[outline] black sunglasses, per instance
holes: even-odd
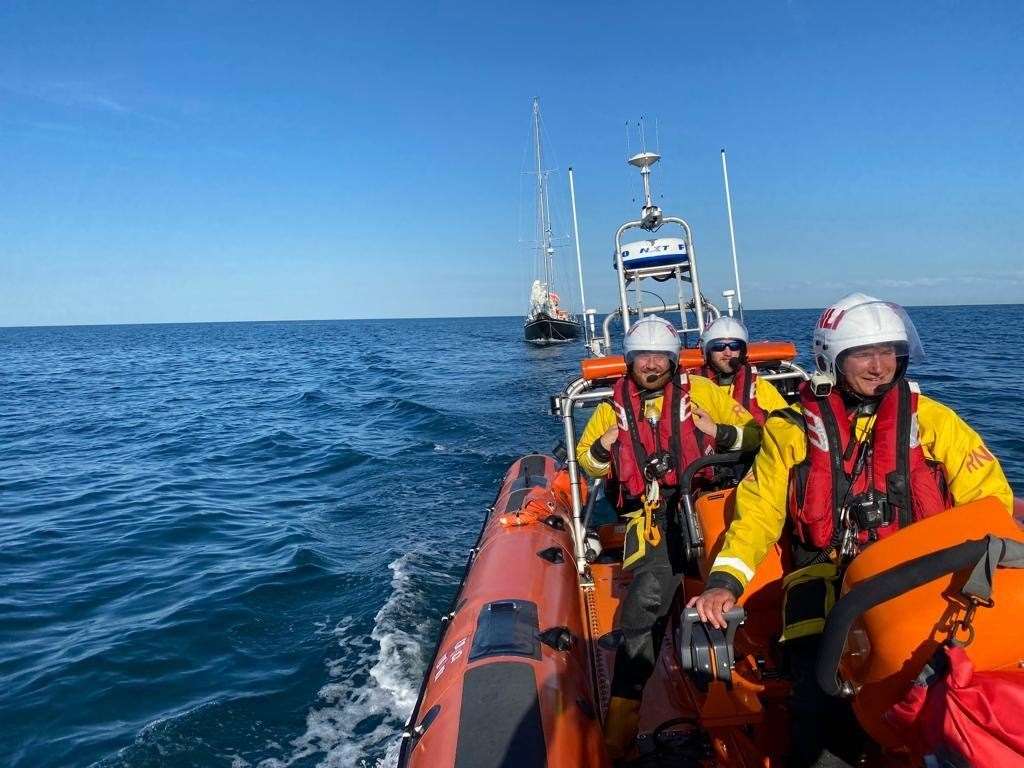
[[[727,349],[734,351],[741,351],[745,346],[744,342],[737,340],[732,340],[728,341],[716,341],[709,344],[707,348],[709,352],[721,352]]]

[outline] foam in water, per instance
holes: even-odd
[[[410,586],[416,552],[403,555],[389,565],[392,575],[390,596],[376,615],[369,638],[354,638],[351,619],[341,621],[332,631],[342,647],[359,655],[356,659],[346,658],[327,664],[331,681],[317,692],[318,703],[307,715],[306,732],[292,742],[293,752],[286,760],[268,759],[260,762],[257,768],[283,768],[312,755],[323,753],[325,757],[317,764],[323,768],[380,767],[396,766],[400,744],[399,735],[416,702],[421,669],[419,631],[410,631],[409,617],[416,612],[416,597]],[[351,669],[368,669],[368,676],[352,675]],[[385,756],[373,762],[369,755],[380,753],[383,748]]]

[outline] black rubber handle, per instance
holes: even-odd
[[[745,454],[741,451],[732,451],[734,452],[710,454],[699,459],[690,464],[683,473],[679,483],[680,488],[685,495],[691,495],[693,478],[702,470],[710,466],[730,464],[731,465],[738,464]]]
[[[724,613],[724,617],[727,623],[735,622],[740,624],[745,618],[745,609],[741,606],[737,605]],[[700,621],[699,615],[696,608],[685,608],[683,615],[683,621],[694,623]]]

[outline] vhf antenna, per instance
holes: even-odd
[[[641,144],[641,152],[628,158],[627,162],[640,170],[643,187],[644,202],[641,214],[641,227],[649,231],[653,231],[660,227],[662,222],[662,214],[660,209],[653,201],[650,182],[651,167],[660,160],[660,155],[656,152],[647,152],[644,117],[638,123],[638,131]]]

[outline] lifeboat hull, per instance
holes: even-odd
[[[425,768],[528,768],[548,766],[607,766],[598,714],[593,705],[583,612],[574,560],[567,496],[555,486],[559,470],[553,458],[535,454],[521,458],[510,467],[472,554],[462,583],[446,621],[402,745],[398,766]]]

